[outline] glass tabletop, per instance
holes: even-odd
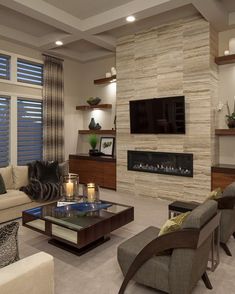
[[[32,216],[36,219],[46,220],[61,226],[69,228],[75,230],[80,230],[87,227],[91,226],[103,220],[111,217],[115,214],[117,214],[129,208],[128,206],[120,204],[113,203],[106,201],[101,201],[98,203],[89,203],[85,202],[73,203],[71,204],[58,202],[39,207],[34,208],[24,211],[28,214]]]

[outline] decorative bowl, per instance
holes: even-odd
[[[98,105],[100,103],[101,99],[99,97],[95,97],[94,99],[94,97],[90,97],[87,101],[88,104],[92,106],[93,105]]]

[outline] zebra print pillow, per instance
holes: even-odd
[[[17,235],[19,226],[19,223],[15,222],[12,222],[12,223],[5,225],[4,226],[0,228],[0,268],[4,267],[18,260],[19,260],[18,243]]]

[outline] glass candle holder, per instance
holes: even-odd
[[[99,186],[94,183],[87,183],[89,184],[84,184],[83,189],[83,196],[87,201],[87,202],[91,203],[98,202],[99,200]]]
[[[63,197],[64,195],[67,200],[72,200],[79,195],[79,176],[76,174],[69,174],[63,177]]]

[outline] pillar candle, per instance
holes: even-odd
[[[87,198],[88,202],[94,202],[95,200],[95,185],[94,183],[91,183],[87,184]]]
[[[73,184],[70,180],[67,184],[66,182],[66,196],[69,197],[73,196],[74,192],[74,189]]]

